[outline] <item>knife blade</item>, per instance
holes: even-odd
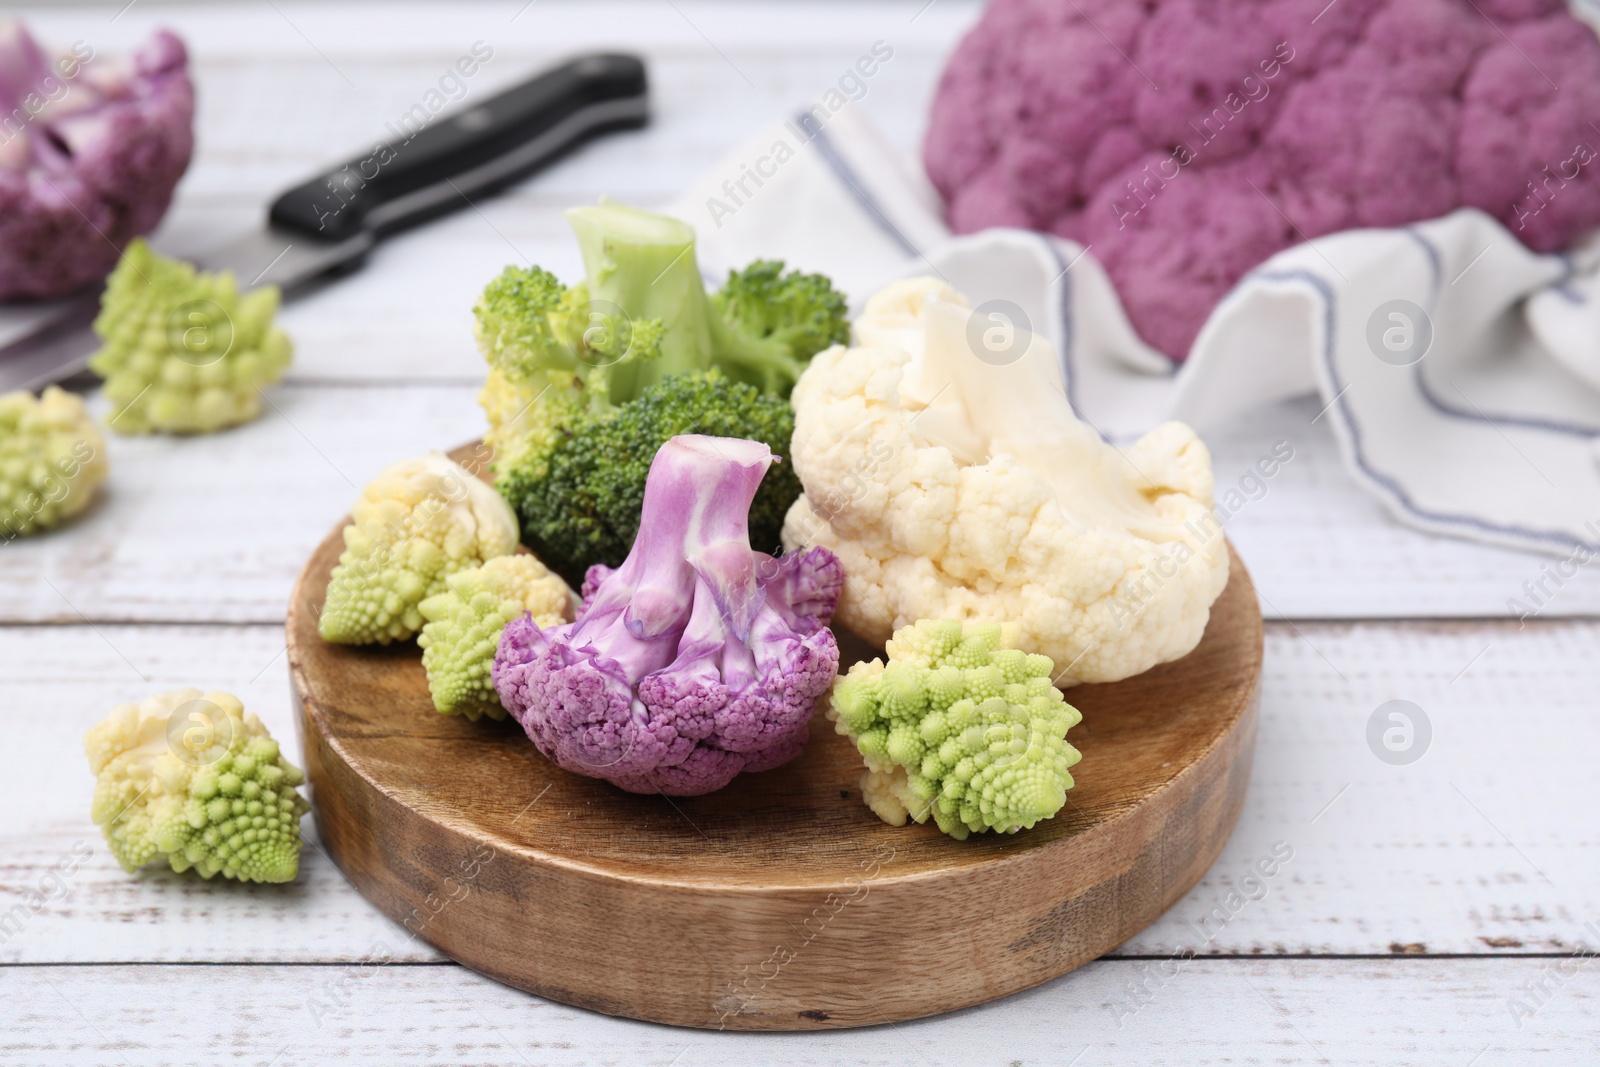
[[[600,133],[643,126],[649,119],[648,85],[642,60],[626,54],[598,53],[577,57],[465,110],[438,118],[400,140],[385,142],[284,192],[270,204],[266,225],[190,258],[204,271],[232,271],[241,291],[273,283],[290,299],[314,280],[359,267],[376,244],[384,237],[472,204],[472,197],[489,195],[538,170]],[[21,336],[0,347],[0,393],[21,389],[35,390],[83,371],[98,342],[90,327],[100,305],[97,290],[68,298],[50,309]]]

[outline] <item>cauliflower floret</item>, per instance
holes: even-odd
[[[327,641],[351,644],[387,643],[413,637],[425,624],[419,606],[425,598],[446,591],[449,575],[515,551],[519,533],[514,513],[493,489],[438,452],[392,465],[367,486],[352,509],[352,521],[343,531],[346,548],[331,576],[319,624],[319,633]]]
[[[791,456],[806,492],[791,509],[785,527],[786,545],[822,544],[839,556],[848,575],[838,621],[871,642],[883,642],[898,628],[929,618],[1018,623],[1020,648],[1048,656],[1060,667],[1059,685],[1118,680],[1185,655],[1200,641],[1213,602],[1228,581],[1228,549],[1212,507],[1210,454],[1190,428],[1169,422],[1120,452],[1075,416],[1062,390],[1054,352],[1044,339],[1017,331],[1003,359],[979,359],[973,347],[982,327],[945,284],[912,278],[873,297],[856,326],[857,346],[820,353],[793,392],[796,420]]]
[[[491,675],[501,633],[511,620],[527,614],[540,629],[558,625],[571,617],[573,596],[566,584],[531,554],[497,556],[478,567],[457,572],[446,579],[447,591],[425,598],[417,608],[426,621],[417,642],[423,650],[422,662],[436,709],[443,714],[461,714],[474,721],[483,715],[502,721],[507,714],[498,697]]]
[[[102,55],[82,39],[61,55],[47,55],[19,20],[0,18],[0,263],[0,300],[63,297],[103,277],[132,238],[153,231],[167,210],[174,188],[191,160],[194,96],[184,44],[168,31],[157,30],[143,46],[125,56]]]

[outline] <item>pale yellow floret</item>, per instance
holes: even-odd
[[[519,531],[514,513],[495,491],[459,465],[437,452],[391,466],[370,483],[352,509],[352,521],[343,531],[346,548],[331,576],[318,628],[324,640],[353,644],[384,643],[412,637],[425,623],[418,606],[427,597],[445,591],[448,576],[516,550]]]

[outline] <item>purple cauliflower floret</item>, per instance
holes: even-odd
[[[582,587],[583,605],[575,622],[542,629],[526,615],[503,630],[492,675],[501,699],[541,752],[568,771],[605,779],[631,792],[694,796],[722,788],[741,772],[774,769],[803,750],[816,700],[828,691],[838,671],[838,649],[828,626],[843,586],[843,568],[831,551],[818,547],[776,558],[751,549],[747,515],[761,478],[775,458],[765,444],[746,440],[688,435],[673,437],[656,453],[647,477],[637,538],[621,567],[591,566]]]
[[[1005,225],[1051,232],[1086,244],[1104,265],[1141,336],[1176,359],[1184,358],[1211,309],[1244,274],[1284,248],[1338,230],[1406,225],[1471,205],[1495,216],[1535,252],[1557,251],[1600,221],[1600,102],[1600,41],[1557,0],[1343,0],[1331,5],[1301,0],[996,0],[954,53],[941,79],[924,148],[925,164],[958,233]]]
[[[81,41],[60,58],[48,58],[20,21],[0,19],[0,300],[60,297],[104,276],[115,264],[123,247],[133,238],[150,233],[161,220],[191,156],[194,97],[182,41],[161,30],[131,57],[101,57]]]

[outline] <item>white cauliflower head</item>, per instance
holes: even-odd
[[[1167,422],[1121,451],[1076,417],[1063,391],[1057,356],[1046,339],[973,314],[963,296],[933,278],[897,282],[873,297],[854,326],[855,346],[818,353],[792,394],[797,421],[790,454],[805,491],[786,516],[786,545],[826,545],[843,561],[848,579],[835,619],[864,638],[882,645],[896,629],[929,618],[1017,623],[1020,648],[1052,657],[1060,686],[1122,679],[1187,654],[1197,645],[1229,573],[1228,549],[1212,507],[1213,478],[1208,450],[1188,426]]]

